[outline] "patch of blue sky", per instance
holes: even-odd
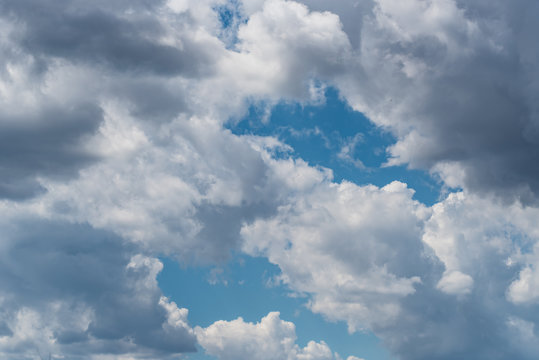
[[[271,311],[280,311],[282,320],[291,321],[296,325],[297,342],[302,348],[311,340],[326,342],[332,350],[338,352],[343,358],[352,355],[369,360],[391,360],[390,356],[373,334],[357,332],[353,334],[348,333],[346,324],[342,322],[333,323],[325,320],[322,316],[313,313],[305,306],[307,298],[291,296],[286,288],[272,281],[280,272],[277,266],[271,264],[264,258],[257,258],[237,255],[235,259],[222,268],[196,267],[182,268],[173,260],[163,258],[164,270],[158,275],[158,282],[164,294],[180,306],[189,308],[189,320],[192,326],[207,327],[217,320],[233,320],[240,317],[249,322],[257,322]],[[195,360],[215,359],[200,349],[197,353],[188,355],[188,359]]]
[[[326,91],[326,101],[319,105],[304,105],[297,103],[280,103],[273,107],[269,115],[266,107],[254,105],[250,107],[247,115],[241,119],[232,119],[227,127],[235,134],[250,134],[264,136],[275,136],[293,148],[293,155],[315,165],[326,167],[333,170],[335,181],[347,180],[361,185],[368,184],[383,186],[395,180],[403,182],[416,191],[414,198],[430,206],[440,199],[441,185],[426,172],[421,170],[409,169],[405,166],[381,166],[388,160],[387,147],[395,143],[395,138],[389,133],[375,126],[362,114],[355,111],[342,100],[335,89],[329,87]]]
[[[228,28],[232,26],[235,22],[235,20],[238,16],[238,5],[236,1],[230,1],[225,4],[217,6],[214,10],[217,12],[218,18],[223,28]]]
[[[242,12],[241,5],[237,0],[230,0],[225,3],[218,5],[213,8],[221,25],[221,29],[218,36],[228,49],[234,49],[238,41],[237,34],[239,26],[248,20]]]

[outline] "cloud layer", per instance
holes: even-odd
[[[303,348],[296,344],[294,325],[271,313],[254,325],[238,319],[192,330],[185,309],[162,296],[155,278],[163,266],[157,257],[167,255],[186,265],[222,264],[236,251],[265,257],[282,271],[276,280],[304,299],[312,311],[348,324],[350,331],[371,330],[401,359],[532,359],[538,350],[539,259],[537,145],[537,48],[534,37],[538,7],[533,1],[343,1],[339,2],[267,0],[139,1],[5,1],[0,2],[0,290],[0,355],[14,360],[51,355],[73,358],[169,358],[193,350],[197,341],[217,358],[339,359],[324,342],[312,342]],[[276,137],[238,136],[226,128],[253,106],[270,106],[283,101],[323,105],[326,86],[335,87],[344,100],[397,140],[388,150],[387,166],[400,165],[425,169],[439,178],[446,191],[437,204],[429,207],[413,199],[413,190],[398,180],[382,187],[333,181],[331,170],[306,163]],[[228,22],[219,11],[232,8]]]

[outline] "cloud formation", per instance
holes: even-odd
[[[55,354],[77,359],[121,356],[167,358],[193,350],[196,340],[219,359],[240,358],[338,359],[324,342],[312,342],[302,349],[296,343],[293,325],[272,312],[257,324],[218,321],[205,329],[189,327],[186,309],[163,297],[155,279],[162,267],[157,257],[167,255],[187,265],[224,263],[235,250],[266,258],[282,270],[278,280],[329,320],[345,321],[351,330],[373,330],[401,359],[507,358],[532,359],[537,352],[539,237],[536,227],[539,180],[537,172],[537,48],[534,37],[539,6],[532,1],[375,0],[337,2],[265,0],[77,1],[4,0],[0,4],[0,262],[0,355],[13,359]],[[230,119],[240,119],[252,104],[270,106],[281,101],[323,104],[324,88],[332,85],[348,103],[397,139],[388,150],[388,166],[402,164],[431,171],[448,190],[445,197],[430,207],[413,200],[413,189],[397,181],[382,187],[333,181],[331,170],[313,166],[295,157],[292,149],[275,137],[239,136],[227,129]],[[354,133],[343,147],[340,158],[353,162]],[[228,6],[234,9],[230,23],[224,24],[218,10]]]
[[[197,327],[195,331],[198,340],[208,354],[214,355],[220,360],[246,360],[254,358],[264,360],[278,360],[282,359],[293,360],[342,360],[338,354],[334,354],[325,342],[309,341],[307,345],[302,348],[296,344],[295,324],[281,320],[279,312],[271,312],[257,323],[247,323],[241,317],[231,321],[218,321],[206,328]],[[353,356],[349,356],[346,360],[362,360]]]
[[[134,358],[158,357],[165,358],[179,352],[194,351],[195,337],[187,322],[187,309],[178,308],[175,303],[162,296],[155,277],[162,269],[161,261],[136,253],[135,247],[124,245],[114,234],[93,229],[87,225],[50,221],[30,216],[28,209],[18,216],[9,215],[2,207],[2,254],[0,282],[2,290],[0,296],[2,307],[0,318],[4,330],[0,338],[0,353],[3,358],[22,359],[63,355],[75,359],[97,358],[104,354],[130,354]]]
[[[363,2],[353,10],[347,5],[352,0],[334,8],[337,13],[348,14],[341,18],[350,37],[359,38],[359,44],[343,78],[336,81],[343,93],[354,108],[365,113],[376,124],[389,128],[399,140],[389,150],[391,157],[388,164],[406,164],[411,167],[427,169],[440,176],[448,186],[465,188],[476,193],[494,194],[508,201],[519,200],[525,203],[535,203],[538,186],[536,168],[530,165],[537,162],[538,148],[535,139],[538,118],[536,109],[537,67],[537,48],[529,34],[535,33],[535,23],[531,20],[539,9],[533,1],[518,1],[514,2],[430,1],[409,0],[397,2],[380,0]],[[354,11],[355,17],[362,19],[360,30],[346,26],[350,11]]]
[[[265,256],[271,262],[279,266],[282,272],[276,279],[299,296],[304,296],[310,309],[330,319],[347,322],[350,330],[371,329],[397,354],[404,359],[447,359],[461,356],[485,359],[494,356],[532,359],[537,339],[534,329],[538,320],[534,312],[537,302],[534,286],[537,276],[535,272],[538,235],[533,219],[537,217],[537,209],[516,204],[507,206],[493,199],[484,199],[462,193],[452,194],[429,209],[411,199],[412,193],[403,183],[393,183],[381,188],[343,183],[339,184],[321,183],[307,195],[299,193],[289,206],[282,206],[273,218],[255,221],[241,230],[245,239],[244,251],[255,256]],[[528,337],[520,337],[519,332],[527,332]]]
[[[373,186],[359,187],[351,183],[333,184],[329,182],[318,184],[307,194],[302,194],[285,206],[280,207],[276,217],[268,220],[258,220],[242,229],[242,234],[245,238],[244,251],[255,256],[265,256],[272,262],[279,265],[283,272],[280,280],[298,292],[314,294],[310,303],[311,310],[323,313],[332,320],[346,320],[351,330],[357,330],[372,322],[382,323],[394,321],[400,312],[399,300],[415,292],[414,285],[421,281],[417,275],[425,272],[425,260],[421,258],[421,233],[422,221],[428,216],[428,209],[411,199],[413,192],[400,182],[392,183],[381,189]],[[395,222],[388,226],[388,218]]]

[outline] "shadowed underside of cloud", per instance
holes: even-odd
[[[101,354],[117,354],[132,353],[136,357],[165,357],[169,354],[194,350],[194,336],[187,322],[187,310],[177,308],[175,304],[162,297],[155,278],[163,266],[158,260],[135,254],[133,246],[124,246],[115,235],[104,231],[94,230],[88,226],[26,218],[10,218],[3,221],[2,256],[0,276],[2,309],[0,317],[6,331],[0,339],[0,354],[11,359],[27,358],[51,353],[55,356],[61,354],[70,358],[84,359]]]
[[[144,11],[158,11],[161,2],[137,2],[120,5],[101,3],[90,5],[77,1],[60,3],[35,1],[4,1],[1,8],[8,18],[14,18],[22,30],[12,35],[24,50],[46,63],[50,57],[64,58],[70,61],[88,63],[97,66],[109,66],[116,71],[130,71],[136,73],[152,72],[162,75],[172,76],[180,73],[186,76],[199,75],[198,70],[208,71],[210,65],[205,62],[204,48],[192,46],[190,38],[184,38],[181,47],[166,43],[162,38],[166,36],[166,30],[155,14],[142,15]],[[125,11],[129,9],[133,12],[131,18]]]
[[[186,1],[4,1],[0,2],[0,352],[4,358],[25,359],[49,353],[68,358],[171,358],[194,349],[196,340],[217,358],[339,359],[323,342],[296,346],[294,325],[271,313],[256,324],[236,320],[193,329],[187,324],[187,310],[162,296],[155,278],[163,266],[156,258],[165,254],[186,264],[221,264],[235,251],[266,257],[282,270],[276,281],[307,300],[309,308],[331,320],[347,322],[350,330],[372,329],[400,359],[534,359],[538,350],[539,259],[537,145],[537,17],[539,6],[533,1],[376,0],[331,2],[319,1],[247,0],[231,3],[222,0]],[[333,181],[331,171],[304,162],[276,137],[237,136],[223,126],[230,119],[244,115],[250,104],[274,104],[282,101],[323,104],[323,87],[333,85],[353,108],[366,114],[373,123],[394,134],[397,143],[388,148],[388,166],[402,164],[431,171],[448,188],[460,188],[430,207],[413,200],[413,190],[396,181],[382,187]],[[233,27],[219,22],[221,6],[234,6]]]
[[[373,2],[372,12],[363,13],[363,26],[361,30],[355,77],[342,80],[344,93],[356,109],[364,112],[376,123],[391,128],[399,140],[389,151],[392,156],[389,164],[402,164],[427,169],[440,175],[449,186],[460,187],[482,194],[494,194],[508,201],[516,199],[528,204],[535,202],[539,184],[535,164],[539,156],[536,135],[539,120],[537,110],[537,61],[537,48],[529,35],[536,32],[536,24],[533,20],[539,9],[534,1],[497,2],[439,1],[402,1],[398,3],[380,0]]]
[[[97,156],[80,147],[81,138],[85,135],[89,135],[96,131],[102,119],[101,109],[91,104],[77,106],[72,109],[56,108],[40,109],[41,113],[10,117],[0,120],[0,169],[4,175],[0,181],[0,198],[23,199],[35,196],[44,190],[34,178],[41,175],[64,179],[75,175],[80,168],[97,160]]]

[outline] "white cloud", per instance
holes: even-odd
[[[194,336],[187,322],[187,310],[162,297],[155,279],[162,266],[155,256],[166,254],[186,262],[220,262],[236,249],[267,258],[283,271],[277,280],[308,300],[310,308],[333,320],[347,321],[350,329],[373,329],[402,359],[445,358],[464,348],[470,358],[490,358],[489,348],[508,358],[533,358],[510,334],[523,333],[523,342],[532,342],[538,320],[532,315],[539,298],[537,209],[510,203],[516,198],[533,205],[538,186],[536,169],[537,157],[537,47],[535,43],[537,5],[529,1],[339,1],[305,0],[309,7],[290,0],[246,1],[238,5],[247,21],[238,21],[229,35],[236,41],[230,46],[214,9],[225,1],[72,1],[60,5],[53,2],[4,0],[0,5],[0,120],[1,276],[0,355],[11,358],[34,356],[31,346],[75,358],[98,353],[103,357],[163,357],[192,349]],[[446,186],[465,188],[428,209],[412,199],[413,191],[397,181],[383,187],[333,182],[331,170],[309,166],[304,160],[275,156],[276,150],[291,150],[273,137],[237,136],[222,127],[230,117],[242,116],[250,103],[272,104],[279,101],[322,102],[321,88],[335,85],[350,104],[397,137],[389,163],[425,168],[440,175]],[[297,346],[290,324],[271,314],[260,323],[220,322],[197,332],[217,353],[219,336],[240,354],[262,341],[245,329],[271,328],[284,342],[266,344],[295,359],[337,358],[324,343],[309,343],[304,349]],[[353,159],[353,141],[343,147],[342,158]],[[236,329],[244,338],[228,338],[221,328]],[[505,204],[481,195],[495,193]]]
[[[444,274],[441,280],[437,283],[437,288],[446,293],[451,294],[461,295],[469,293],[472,289],[473,285],[473,279],[471,276],[462,273],[458,271],[453,271],[445,273]]]
[[[319,94],[311,91],[311,79],[328,79],[333,75],[342,71],[350,46],[347,36],[343,31],[338,17],[328,12],[310,12],[306,6],[293,1],[271,0],[265,2],[261,11],[253,13],[246,24],[240,27],[238,33],[238,53],[231,53],[220,62],[220,73],[226,76],[223,83],[218,86],[234,87],[232,94],[242,93],[251,96],[257,96],[277,100],[284,98],[319,101]]]
[[[352,137],[345,139],[341,145],[341,148],[337,156],[339,159],[352,164],[358,168],[364,170],[365,166],[361,160],[355,157],[355,149],[357,145],[363,141],[364,137],[363,133],[358,133]]]
[[[268,257],[269,261],[278,265],[283,271],[280,280],[298,293],[313,294],[310,305],[313,311],[322,313],[330,319],[347,321],[351,329],[358,329],[373,323],[391,322],[399,314],[400,308],[398,300],[415,292],[414,285],[421,282],[420,238],[422,222],[428,214],[428,209],[411,199],[413,192],[402,183],[394,182],[383,188],[372,186],[361,187],[347,182],[339,184],[322,182],[306,193],[300,193],[292,198],[289,204],[280,207],[276,216],[267,220],[261,219],[243,227],[242,234],[245,240],[243,250],[252,255]],[[409,266],[410,259],[414,259],[414,265]]]
[[[279,312],[271,312],[257,323],[249,323],[240,318],[230,321],[217,321],[206,328],[196,327],[195,330],[198,341],[208,354],[215,356],[220,360],[248,360],[252,359],[269,360],[341,360],[339,356],[333,353],[326,343],[311,341],[303,348],[296,344],[295,324],[281,320]],[[346,360],[358,360],[358,358],[351,356]]]
[[[532,251],[525,254],[524,255],[519,252],[514,257],[510,259],[511,262],[516,261],[524,265],[518,275],[518,278],[514,280],[508,288],[507,297],[513,303],[522,305],[539,304],[539,269],[539,242],[535,242]]]
[[[453,294],[465,294],[470,292],[474,284],[473,274],[478,272],[486,258],[497,259],[497,266],[502,266],[503,261],[511,267],[519,264],[523,267],[518,278],[511,283],[507,295],[510,300],[516,303],[535,302],[539,296],[535,291],[534,283],[538,277],[534,270],[536,262],[538,231],[532,219],[539,214],[537,209],[528,207],[524,208],[519,205],[506,205],[487,199],[461,193],[450,194],[444,201],[433,206],[433,215],[427,222],[423,241],[432,248],[436,256],[444,263],[445,269],[444,275],[437,286],[442,291]],[[532,251],[524,250],[531,247]],[[527,251],[523,256],[522,251]]]
[[[243,250],[251,255],[267,257],[269,261],[279,266],[281,273],[276,280],[298,295],[305,296],[310,310],[323,314],[327,319],[347,322],[350,330],[371,329],[394,351],[405,359],[424,358],[442,358],[461,350],[478,358],[486,358],[485,345],[477,337],[479,329],[491,328],[488,335],[496,339],[496,348],[508,355],[532,359],[520,346],[531,346],[531,340],[517,341],[511,336],[512,326],[495,326],[497,322],[505,323],[506,316],[517,315],[534,325],[534,317],[525,308],[515,309],[509,301],[526,307],[537,302],[533,285],[538,276],[531,269],[535,267],[538,231],[533,219],[538,216],[537,209],[516,204],[508,205],[495,200],[464,193],[455,193],[430,208],[412,200],[413,191],[397,181],[384,187],[359,186],[345,182],[338,184],[326,180],[291,196],[288,204],[281,205],[273,217],[255,221],[242,227]],[[279,161],[271,166],[280,167]]]

